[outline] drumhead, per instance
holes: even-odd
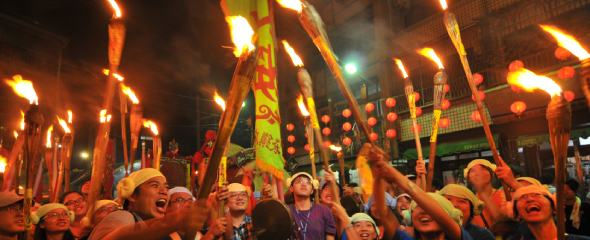
[[[289,208],[286,204],[276,199],[268,199],[258,202],[252,212],[252,218],[254,230],[258,240],[265,240],[288,239],[291,235],[293,231],[293,218]]]

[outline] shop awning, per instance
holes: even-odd
[[[541,145],[544,143],[550,143],[550,135],[548,134],[542,134],[540,135],[520,135],[516,140],[516,142],[517,148],[528,147],[530,147],[536,145]],[[584,138],[585,139],[589,137],[590,137],[590,128],[585,128],[583,129],[571,130],[570,135],[570,140],[576,140],[580,138]]]
[[[441,156],[453,154],[458,154],[463,152],[467,152],[478,151],[486,149],[491,149],[486,137],[483,138],[480,138],[466,141],[449,143],[438,144],[436,148],[436,156]],[[418,154],[416,149],[407,149],[403,154],[404,159],[418,159]],[[424,157],[428,157],[430,152],[430,147],[422,147],[422,153]],[[498,146],[499,133],[492,136],[496,146]]]

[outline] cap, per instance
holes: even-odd
[[[4,207],[20,201],[23,201],[24,197],[20,197],[14,193],[10,192],[1,192],[0,195],[0,207]]]

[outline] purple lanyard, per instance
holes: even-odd
[[[313,205],[313,203],[311,203],[310,207],[305,224],[305,226],[303,225],[302,218],[297,208],[295,206],[295,209],[300,220],[300,226],[301,224],[300,230],[302,226],[303,228],[303,239],[305,240],[305,237],[309,219],[310,215]]]

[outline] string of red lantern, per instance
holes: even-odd
[[[564,80],[568,80],[574,76],[575,74],[575,70],[573,67],[569,66],[565,66],[560,69],[557,74],[560,79]],[[564,61],[573,54],[568,50],[560,46],[556,49],[555,53],[555,57],[563,61]],[[568,90],[563,92],[563,96],[568,102],[572,102],[575,98],[575,96],[574,92]]]
[[[396,120],[397,120],[398,116],[397,115],[392,109],[396,104],[396,100],[393,98],[389,98],[386,100],[386,104],[389,108],[389,112],[387,116],[387,120],[391,123],[389,124],[390,126],[393,124],[390,124]],[[393,129],[388,129],[386,132],[386,136],[391,139],[392,138],[396,137],[396,131]],[[419,95],[416,91],[414,96],[419,98]]]
[[[294,125],[292,124],[287,124],[287,126],[286,127],[290,134],[287,139],[289,143],[289,148],[287,150],[288,153],[292,155],[295,153],[295,149],[296,148],[292,147],[292,144],[295,140],[295,136],[290,132],[294,129]]]
[[[342,127],[345,132],[344,135],[346,135],[346,132],[352,129],[352,124],[348,122],[348,118],[351,116],[351,112],[349,109],[345,109],[344,111],[343,109],[342,115],[347,118],[347,122],[344,123]],[[343,140],[343,144],[347,146],[349,146],[352,142],[352,140],[350,138],[346,137]]]

